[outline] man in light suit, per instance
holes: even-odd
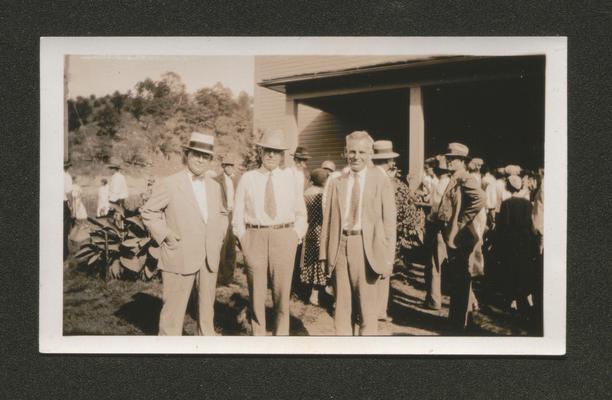
[[[460,143],[450,143],[445,157],[447,161],[448,168],[452,173],[450,180],[443,195],[438,208],[438,220],[443,223],[443,235],[447,248],[449,267],[449,276],[451,284],[449,320],[453,329],[463,331],[467,325],[468,314],[472,306],[470,302],[472,277],[483,274],[483,259],[481,250],[483,234],[486,226],[485,195],[479,183],[466,169],[466,161],[468,157],[468,147]]]
[[[233,154],[226,154],[221,158],[222,173],[213,179],[219,183],[221,188],[223,204],[228,213],[228,218],[231,222],[232,217],[232,213],[234,206],[234,200],[236,189],[239,179],[235,168],[238,161]],[[227,231],[222,247],[218,277],[218,283],[222,285],[227,285],[232,282],[236,263],[236,238],[233,233],[229,223]]]
[[[330,182],[329,195],[325,208],[321,236],[320,260],[326,263],[329,276],[335,271],[336,308],[334,320],[337,335],[354,335],[352,315],[359,316],[359,335],[376,335],[378,330],[377,326],[378,304],[378,280],[382,277],[388,277],[392,272],[395,255],[396,231],[396,208],[393,185],[388,178],[371,164],[373,140],[366,131],[356,131],[346,137],[346,152],[350,170]]]
[[[151,196],[141,211],[143,220],[153,237],[160,245],[159,268],[162,272],[163,288],[163,305],[160,316],[159,335],[181,335],[188,301],[195,281],[198,288],[198,335],[215,335],[213,323],[215,292],[220,253],[228,224],[227,213],[222,204],[220,184],[204,175],[214,154],[214,134],[193,132],[189,144],[184,147],[184,160],[186,168],[175,174],[165,178],[155,187]]]

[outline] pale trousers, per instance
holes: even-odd
[[[426,295],[426,302],[431,306],[435,308],[440,308],[442,304],[441,275],[442,265],[447,259],[447,248],[443,238],[442,231],[431,225],[427,227],[432,230],[429,234],[429,240],[427,246],[428,256],[425,268],[425,278],[427,294]]]
[[[359,319],[359,335],[377,335],[378,325],[377,317],[379,308],[378,304],[378,287],[379,275],[374,272],[367,263],[363,243],[362,235],[355,235],[347,236],[343,234],[341,237],[335,269],[335,274],[336,307],[334,319],[336,335],[352,336],[354,323]]]
[[[266,335],[266,312],[265,303],[269,279],[272,285],[272,298],[274,306],[275,318],[274,335],[289,335],[290,310],[289,310],[291,287],[298,236],[292,227],[279,229],[264,228],[254,229],[248,229],[241,240],[241,244],[245,260],[250,300],[251,322],[253,335],[261,336]]]
[[[390,277],[385,277],[387,278],[382,278],[378,280],[377,284],[378,310],[378,318],[382,319],[388,317],[387,312],[389,299],[390,287]]]
[[[163,287],[163,304],[160,316],[159,329],[159,335],[164,336],[178,336],[182,335],[185,314],[194,283],[195,281],[198,293],[198,315],[197,319],[198,329],[198,335],[215,336],[214,323],[214,311],[215,293],[217,277],[217,272],[211,272],[204,266],[199,272],[191,274],[185,275],[162,271]]]

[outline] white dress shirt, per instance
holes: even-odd
[[[73,181],[71,176],[68,172],[64,171],[64,201],[68,201],[68,196],[71,194],[72,190]]]
[[[124,175],[117,171],[112,175],[110,180],[109,195],[109,201],[114,202],[123,199],[127,199],[129,195],[128,191],[128,187]]]
[[[362,213],[363,197],[367,167],[365,167],[360,171],[356,173],[352,171],[350,173],[348,179],[346,191],[344,214],[345,218],[343,222],[343,229],[360,230],[361,228],[361,219]],[[357,219],[354,223],[353,227],[347,227],[347,221],[350,211],[351,203],[352,191],[355,181],[355,179],[359,179],[360,191],[359,197],[358,214]]]
[[[304,171],[294,166],[291,167],[287,169],[293,173],[295,180],[297,184],[301,184],[302,188],[302,190],[304,190],[305,182],[305,178]]]
[[[231,178],[231,177],[224,173],[223,175],[224,177],[226,189],[226,195],[227,207],[230,211],[231,210],[233,209],[234,199],[234,189],[233,182]]]
[[[193,179],[194,175],[191,171],[187,170],[188,177],[191,183],[192,189],[200,210],[203,219],[206,224],[208,216],[206,188],[203,179]]]
[[[232,222],[233,231],[235,236],[241,239],[246,231],[246,224],[269,226],[290,223],[294,223],[294,229],[299,238],[303,238],[307,230],[307,213],[303,193],[303,181],[298,183],[292,170],[276,168],[271,172],[262,167],[258,169],[249,171],[242,175],[236,190]],[[265,211],[265,196],[267,180],[270,173],[272,174],[272,182],[276,207],[276,218],[270,218]]]

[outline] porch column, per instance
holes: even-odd
[[[409,185],[412,190],[417,189],[423,177],[424,153],[424,119],[421,86],[410,87],[409,116]]]
[[[64,94],[63,98],[64,122],[64,149],[63,156],[64,162],[69,160],[70,156],[68,146],[69,148],[69,143],[68,136],[69,138],[68,113],[68,108],[67,104],[68,96],[68,85],[69,63],[69,56],[66,55],[64,58]]]
[[[299,135],[297,118],[298,114],[298,102],[290,96],[286,96],[285,106],[284,131],[289,149],[289,150],[285,152],[285,166],[289,166],[293,165],[293,159],[289,154],[293,153],[298,144],[298,135]]]

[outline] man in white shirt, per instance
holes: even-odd
[[[424,175],[421,186],[421,190],[424,195],[424,201],[429,202],[431,201],[431,194],[434,189],[438,183],[438,178],[435,173],[434,169],[437,165],[438,160],[434,157],[429,157],[431,158],[426,159],[424,165],[425,174]]]
[[[73,182],[73,179],[69,172],[70,167],[72,165],[70,161],[64,161],[64,190],[63,213],[63,229],[64,227],[63,235],[64,233],[63,242],[63,260],[66,260],[69,252],[68,243],[68,237],[70,233],[72,226],[72,217],[71,206],[70,202]]]
[[[346,137],[346,153],[350,171],[331,181],[328,200],[325,207],[321,234],[319,259],[327,264],[329,277],[335,272],[336,308],[334,318],[336,335],[353,335],[356,321],[352,316],[359,316],[359,335],[376,335],[378,331],[377,318],[379,309],[378,302],[378,282],[381,277],[391,276],[395,255],[396,231],[396,208],[394,190],[390,180],[371,164],[373,140],[366,131],[356,131]]]
[[[126,181],[125,177],[120,171],[121,167],[120,164],[120,160],[116,158],[112,158],[110,164],[109,162],[108,168],[114,171],[113,175],[111,176],[109,188],[109,199],[110,203],[116,204],[122,206],[120,207],[125,207],[125,202],[129,195],[128,187]]]
[[[160,247],[160,256],[158,267],[162,272],[163,290],[163,304],[160,316],[159,335],[181,335],[187,305],[195,281],[198,292],[198,335],[215,335],[214,324],[214,311],[215,293],[221,246],[228,227],[227,212],[222,204],[221,189],[218,183],[205,175],[214,154],[214,135],[210,132],[201,133],[193,131],[188,146],[183,146],[185,168],[178,172],[161,180],[154,188],[151,197],[141,209],[141,214],[145,225]]]
[[[388,178],[393,182],[393,179],[397,171],[395,160],[400,155],[393,151],[393,145],[391,141],[387,140],[378,140],[373,143],[373,150],[372,161],[376,168],[377,168],[382,172],[384,176]],[[387,312],[389,304],[390,280],[390,276],[382,277],[377,283],[378,289],[378,320],[381,321],[390,322],[391,320]]]
[[[287,148],[285,136],[281,130],[267,130],[257,144],[262,164],[260,168],[249,171],[242,175],[236,190],[232,223],[234,233],[238,239],[244,255],[249,286],[252,331],[254,335],[266,335],[265,302],[269,277],[272,284],[275,318],[274,335],[289,335],[289,307],[291,287],[297,244],[304,236],[307,230],[307,213],[303,194],[304,186],[297,181],[291,170],[278,168]]]
[[[238,161],[235,155],[231,154],[226,154],[221,159],[222,172],[214,178],[219,184],[222,190],[223,204],[227,210],[229,219],[231,222],[234,206],[234,201],[235,193],[239,178],[236,171],[236,165]],[[236,238],[233,233],[231,225],[229,225],[222,247],[218,279],[218,283],[222,285],[227,285],[232,282],[236,263]]]

